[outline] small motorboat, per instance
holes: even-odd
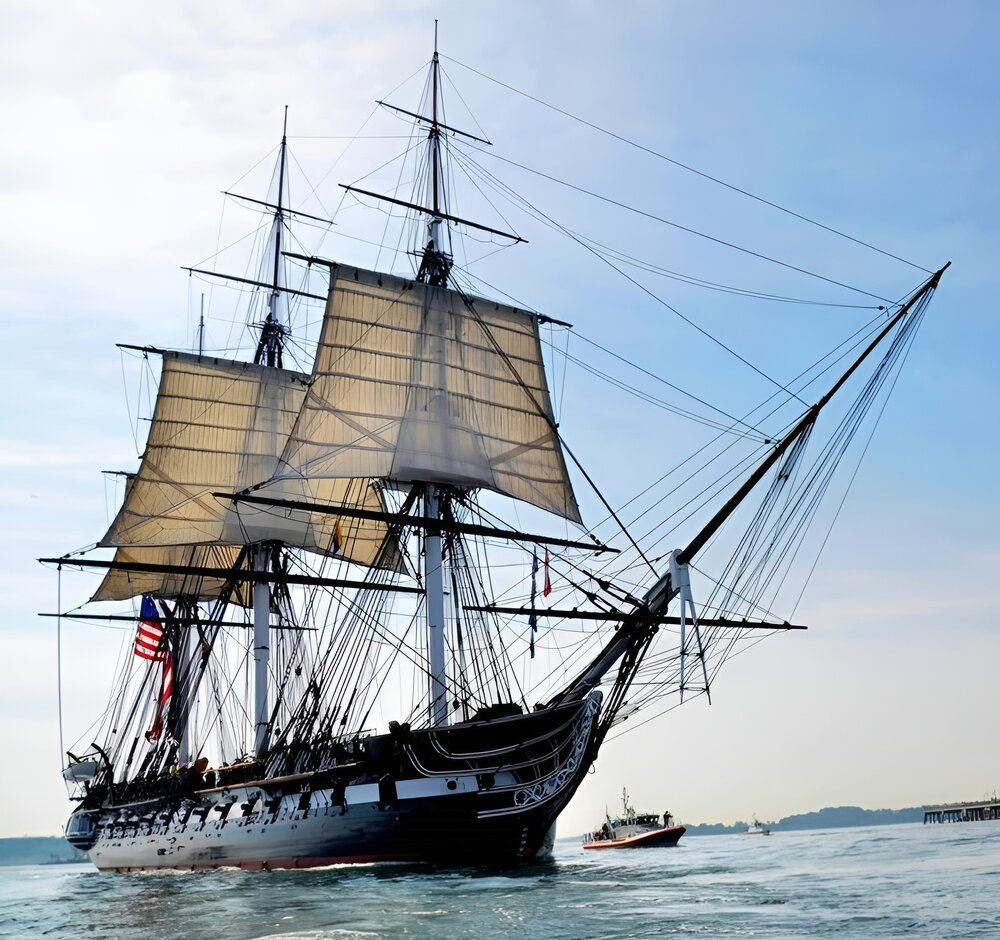
[[[662,816],[655,814],[637,814],[630,804],[627,791],[623,789],[623,813],[619,818],[613,819],[608,815],[600,828],[584,837],[583,849],[629,848],[675,846],[686,830],[683,825],[675,825],[671,813],[665,812]]]
[[[771,834],[771,830],[767,826],[763,825],[754,816],[753,823],[746,829],[744,834],[751,835],[759,835],[768,836]]]

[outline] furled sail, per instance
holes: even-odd
[[[174,573],[167,571],[131,571],[113,566],[106,574],[90,601],[109,601],[124,600],[143,595],[170,598],[189,598],[197,600],[215,600],[227,584],[223,578]],[[198,546],[124,547],[116,549],[113,561],[114,565],[136,563],[163,569],[185,566],[192,568],[234,569],[239,559],[241,547],[221,545],[196,545]],[[245,581],[234,583],[230,595],[230,603],[248,606],[252,605],[252,587]]]
[[[159,390],[141,466],[127,487],[123,506],[100,545],[113,546],[241,545],[272,540],[366,564],[379,564],[386,533],[384,523],[353,519],[340,522],[334,515],[282,510],[236,508],[212,494],[244,489],[272,477],[305,395],[308,377],[298,372],[177,352],[165,352]],[[375,511],[384,509],[377,493],[367,480],[326,480],[300,486],[299,498]]]
[[[435,482],[493,489],[578,522],[581,518],[556,432],[541,352],[536,315],[444,288],[353,268],[332,267],[330,294],[309,389],[278,466],[276,481],[264,492],[277,492],[296,480],[385,479],[406,482]]]

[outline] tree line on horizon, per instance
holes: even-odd
[[[778,820],[760,821],[773,830],[790,831],[810,829],[839,828],[919,822],[923,822],[923,808],[919,806],[893,810],[889,809],[870,810],[855,806],[825,807],[813,812],[792,815]],[[705,835],[742,833],[751,825],[750,821],[738,821],[731,825],[721,823],[685,824],[689,835]]]

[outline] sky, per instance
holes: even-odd
[[[0,303],[7,353],[0,379],[0,496],[5,522],[0,559],[0,740],[10,771],[0,776],[0,836],[58,834],[70,807],[60,778],[56,622],[58,578],[34,559],[81,547],[103,535],[115,492],[99,471],[133,468],[141,451],[141,370],[114,343],[189,347],[201,292],[208,292],[211,348],[231,348],[234,298],[184,274],[256,224],[219,194],[237,185],[266,186],[287,103],[296,192],[303,211],[340,214],[323,248],[349,262],[371,265],[379,227],[343,198],[337,183],[358,180],[396,153],[407,128],[374,104],[381,97],[414,109],[432,46],[435,17],[454,119],[484,128],[498,155],[481,161],[566,225],[633,255],[700,278],[841,304],[902,297],[923,279],[923,271],[772,209],[582,125],[540,101],[931,271],[951,261],[797,617],[811,629],[774,638],[728,663],[712,693],[609,743],[559,824],[564,835],[590,829],[628,786],[634,805],[694,823],[770,819],[836,804],[880,808],[979,798],[1000,786],[1000,759],[989,732],[998,704],[998,399],[996,281],[1000,217],[997,36],[1000,10],[993,2],[634,2],[561,2],[185,3],[140,7],[115,1],[89,6],[58,2],[6,8],[0,46],[0,107],[5,129],[0,156]],[[731,411],[770,394],[768,383],[587,253],[540,228],[517,250],[473,244],[459,260],[486,284],[501,284],[520,303],[574,323],[583,334]],[[824,351],[871,317],[871,310],[787,305],[780,310],[657,279],[657,295],[769,374],[788,376],[801,356]],[[559,417],[567,439],[588,456],[604,491],[621,499],[648,481],[691,432],[606,399],[567,396]],[[74,740],[101,708],[118,634],[67,622],[61,627],[62,706],[66,740]],[[869,293],[836,287],[599,202],[516,167],[517,163]],[[81,602],[93,581],[62,579],[64,609]],[[361,129],[384,138],[348,143]]]

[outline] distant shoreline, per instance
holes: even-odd
[[[896,810],[886,809],[867,810],[856,806],[825,807],[817,811],[789,816],[776,820],[760,820],[773,831],[791,831],[854,827],[923,822],[923,806],[910,807]],[[696,824],[686,824],[688,835],[710,835],[742,833],[750,826],[750,821],[738,821],[731,825],[718,823]]]
[[[0,839],[0,867],[23,865],[62,864],[77,862],[90,862],[87,855],[74,849],[61,835],[47,837],[16,837]]]

